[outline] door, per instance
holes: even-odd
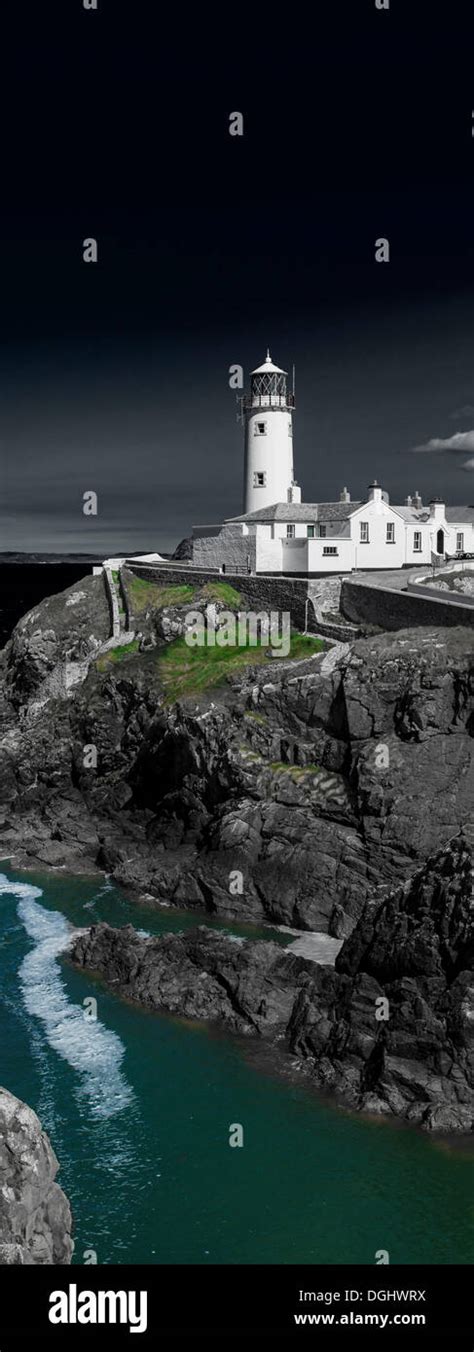
[[[437,554],[444,554],[445,550],[444,543],[444,529],[439,529],[437,533]]]

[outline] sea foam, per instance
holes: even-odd
[[[70,1002],[57,958],[70,946],[72,935],[70,925],[62,913],[49,910],[37,903],[43,891],[27,883],[11,883],[5,875],[0,874],[0,895],[8,894],[18,896],[18,916],[35,946],[24,958],[19,971],[20,986],[25,1007],[29,1014],[40,1021],[50,1047],[79,1074],[77,1093],[95,1118],[107,1118],[122,1111],[133,1100],[133,1092],[120,1069],[125,1049],[120,1038],[100,1022],[86,1019],[84,1007]]]

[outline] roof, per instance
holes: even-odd
[[[338,502],[324,503],[275,503],[252,512],[227,519],[228,522],[262,522],[271,523],[276,521],[293,523],[302,522],[317,523],[341,523],[348,520],[351,515],[367,504],[361,501]],[[422,524],[430,519],[430,509],[425,506],[418,508],[390,503],[386,504],[407,523]],[[445,508],[446,522],[474,524],[474,505],[468,507],[456,506]]]
[[[457,522],[474,523],[474,505],[470,505],[468,506],[447,506],[445,509],[445,517],[448,522],[457,523]]]
[[[428,520],[430,515],[429,509],[425,507],[419,508],[415,508],[412,506],[393,504],[389,504],[395,512],[403,518],[407,522],[412,522],[419,523]]]
[[[267,355],[264,363],[254,370],[251,374],[271,374],[275,373],[287,375],[287,372],[273,364],[269,351],[267,348]]]
[[[273,522],[277,521],[288,522],[338,522],[346,520],[350,515],[362,505],[359,501],[346,503],[337,502],[333,503],[276,503],[257,510],[228,520],[247,522]]]

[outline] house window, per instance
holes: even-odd
[[[369,543],[369,522],[360,522],[360,543]]]
[[[322,538],[326,538],[327,532],[327,530],[326,525],[320,525],[319,528],[319,537]]]
[[[266,435],[266,422],[256,422],[256,435]]]
[[[315,526],[313,525],[308,525],[307,528],[307,535],[308,539],[314,539],[315,537]]]
[[[415,552],[421,551],[422,547],[422,535],[421,531],[414,531],[414,543],[413,547]]]
[[[458,532],[456,535],[456,550],[460,552],[464,552],[464,533]]]
[[[331,555],[338,555],[338,548],[333,546],[325,546],[322,551],[324,556]]]
[[[287,539],[291,539],[295,537],[295,525],[293,524],[287,524]]]
[[[395,543],[395,524],[392,522],[387,522],[386,529],[386,543]]]
[[[266,472],[254,472],[254,487],[261,487],[266,486]]]

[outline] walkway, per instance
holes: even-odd
[[[325,933],[308,931],[301,931],[280,925],[276,928],[282,933],[296,936],[295,942],[288,945],[284,952],[305,958],[321,965],[329,965],[334,966],[336,958],[343,944],[343,940],[334,938]]]

